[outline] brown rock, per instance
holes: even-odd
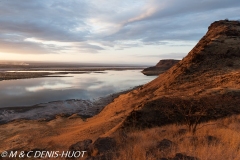
[[[69,151],[87,151],[87,154],[90,155],[91,155],[92,151],[92,140],[90,139],[85,139],[87,140],[80,141],[74,144],[69,147]]]
[[[116,142],[114,138],[108,137],[104,137],[102,138],[103,137],[99,138],[95,141],[93,145],[94,149],[96,149],[98,152],[98,154],[105,153],[112,151],[114,151],[116,148]]]
[[[198,158],[189,156],[186,155],[181,153],[177,153],[173,159],[170,160],[200,160]]]
[[[146,75],[158,75],[164,72],[173,66],[181,60],[165,59],[164,60],[160,60],[155,66],[151,67],[149,67],[143,70],[142,73]]]
[[[167,150],[165,149],[170,149],[172,147],[173,143],[173,142],[167,139],[165,139],[161,140],[160,142],[158,142],[157,147],[160,151]]]

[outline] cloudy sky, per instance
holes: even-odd
[[[114,63],[155,64],[158,60],[169,58],[181,59],[191,50],[198,41],[206,32],[209,25],[214,21],[226,18],[236,20],[240,19],[240,0],[132,0],[0,0],[0,60],[37,61],[83,62]]]

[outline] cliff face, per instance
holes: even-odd
[[[240,56],[240,38],[239,40],[240,34],[240,22],[234,21],[217,21],[210,25],[209,29],[207,33],[193,49],[186,58],[182,62],[189,71],[194,71],[211,70],[209,69],[216,70],[223,70],[227,68],[232,68],[240,66],[237,60]]]
[[[143,70],[142,73],[146,75],[158,75],[164,72],[173,66],[181,60],[165,59],[164,60],[160,60],[155,66],[151,67],[149,67]]]
[[[167,68],[171,67],[180,61],[181,60],[167,59],[163,59],[165,60],[160,60],[156,65],[156,67],[160,67]]]

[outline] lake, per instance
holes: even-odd
[[[109,95],[110,94],[132,88],[136,86],[144,84],[154,79],[156,76],[146,76],[142,74],[140,70],[124,70],[120,71],[108,70],[103,72],[98,72],[66,74],[60,75],[58,76],[66,76],[64,77],[48,77],[28,79],[10,80],[4,81],[0,81],[0,108],[11,107],[18,107],[29,106],[41,103],[45,103],[53,101],[73,99],[90,100]]]

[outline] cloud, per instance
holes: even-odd
[[[177,59],[181,60],[185,55],[186,57],[186,53],[165,53],[165,54],[163,53],[161,54],[152,54],[148,55],[150,54],[146,55],[135,55],[136,57],[151,58],[157,58],[157,60],[162,59]]]
[[[111,40],[117,39],[128,40],[135,39],[144,41],[145,42],[171,40],[197,40],[206,32],[207,26],[211,23],[216,20],[234,17],[236,15],[236,11],[240,11],[240,1],[234,0],[229,1],[231,2],[220,2],[216,0],[212,0],[208,1],[204,0],[200,1],[195,1],[185,0],[181,1],[171,0],[165,0],[161,1],[157,0],[152,0],[148,7],[144,10],[142,14],[137,17],[131,18],[128,20],[118,32],[108,37]]]
[[[240,0],[234,0],[223,1],[215,0],[201,0],[197,1],[185,0],[148,0],[125,0],[121,1],[117,0],[101,0],[97,1],[93,0],[73,0],[69,1],[59,0],[48,0],[34,1],[30,0],[18,1],[1,0],[0,5],[0,42],[1,52],[10,53],[27,53],[36,54],[59,53],[96,53],[111,48],[124,50],[129,48],[140,47],[147,45],[157,45],[161,44],[165,41],[185,41],[186,43],[199,40],[207,30],[207,26],[214,21],[227,18],[232,19],[240,19],[236,14],[240,11]],[[28,41],[34,39],[39,41]]]

